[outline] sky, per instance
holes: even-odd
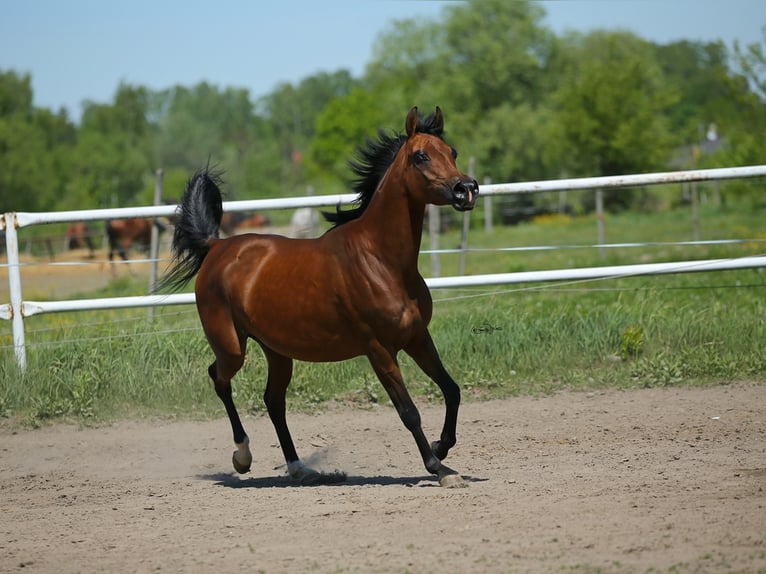
[[[198,0],[0,0],[0,70],[31,75],[35,106],[57,110],[65,107],[71,119],[78,120],[84,101],[111,103],[120,82],[160,90],[178,85],[193,86],[204,80],[221,88],[246,88],[253,100],[272,92],[282,82],[296,83],[312,74],[346,69],[359,78],[372,57],[375,39],[398,19],[438,19],[449,2],[437,0],[217,0],[211,3]],[[652,42],[665,43],[683,39],[698,41],[722,40],[730,47],[735,40],[744,45],[763,41],[762,27],[766,24],[766,0],[539,0],[547,13],[544,23],[559,34],[567,30],[619,29],[632,31]]]

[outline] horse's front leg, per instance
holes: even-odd
[[[450,449],[456,444],[456,430],[458,413],[461,397],[460,389],[444,367],[429,332],[426,329],[421,337],[412,342],[403,350],[412,357],[425,374],[429,376],[439,387],[442,392],[445,402],[445,418],[440,440],[433,442],[431,447],[435,455],[441,460],[445,459]]]
[[[286,391],[292,377],[293,367],[293,360],[278,354],[261,343],[268,365],[268,377],[265,391],[263,397],[270,418],[277,434],[280,445],[287,464],[288,474],[293,478],[300,480],[309,480],[319,472],[305,465],[299,458],[286,421]]]
[[[420,413],[411,398],[404,384],[400,369],[395,356],[384,349],[378,347],[368,355],[370,362],[392,401],[404,425],[412,434],[423,460],[426,469],[437,476],[440,485],[446,487],[462,487],[467,485],[457,472],[443,464],[434,452],[422,429]]]
[[[345,473],[337,471],[333,473],[324,473],[308,466],[301,461],[298,455],[286,421],[286,390],[291,380],[293,369],[293,360],[277,353],[265,345],[261,345],[268,362],[268,376],[266,388],[263,398],[276,433],[287,464],[287,470],[290,477],[297,480],[306,485],[334,483],[344,481],[346,477]]]

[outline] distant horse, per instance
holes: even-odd
[[[422,120],[414,107],[406,117],[404,134],[379,133],[377,141],[369,141],[351,165],[356,175],[357,207],[324,215],[334,226],[319,238],[292,239],[276,235],[247,234],[224,239],[217,238],[223,209],[217,177],[205,170],[193,175],[182,198],[173,240],[174,264],[160,286],[177,290],[196,274],[196,302],[203,329],[216,360],[207,369],[230,420],[236,447],[232,464],[238,473],[249,472],[252,459],[249,442],[232,399],[231,380],[244,364],[248,337],[260,344],[269,365],[264,400],[282,449],[290,476],[305,482],[321,481],[323,476],[300,461],[286,423],[285,394],[292,375],[293,360],[317,362],[339,361],[366,355],[407,429],[412,433],[427,471],[436,475],[441,486],[465,486],[460,474],[441,463],[455,443],[460,390],[444,367],[427,328],[432,315],[432,297],[417,267],[426,204],[451,205],[459,211],[472,210],[478,193],[478,183],[455,167],[456,151],[443,140],[443,114],[437,106],[435,113]],[[421,427],[421,417],[405,386],[396,355],[403,349],[444,393],[446,412],[440,439],[430,444]]]
[[[92,240],[92,233],[84,222],[72,222],[68,227],[66,231],[67,249],[70,250],[79,249],[87,247],[89,251],[89,257],[93,259],[95,250],[94,244]]]
[[[106,221],[106,231],[109,247],[108,258],[112,266],[112,272],[115,273],[114,268],[113,261],[115,250],[124,261],[128,262],[128,253],[131,247],[135,244],[140,248],[144,250],[148,249],[151,241],[151,233],[155,220],[150,218],[142,219],[115,219]],[[164,225],[158,222],[157,224],[160,231],[164,230]]]
[[[243,230],[250,230],[266,226],[270,224],[270,219],[265,215],[256,213],[251,215],[239,212],[225,212],[222,217],[220,227],[220,231],[226,236],[234,235]]]

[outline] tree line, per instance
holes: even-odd
[[[142,86],[120,83],[111,103],[84,102],[81,120],[75,124],[64,111],[34,107],[30,74],[0,69],[0,211],[33,211],[141,205],[151,203],[155,170],[164,169],[166,196],[177,195],[190,175],[209,161],[223,172],[229,199],[301,195],[311,185],[320,193],[346,192],[351,174],[347,165],[358,145],[381,129],[401,131],[404,115],[413,104],[428,112],[439,104],[448,116],[448,140],[460,151],[463,170],[469,156],[475,158],[476,177],[502,182],[633,173],[678,168],[757,164],[766,161],[766,61],[761,44],[728,47],[722,42],[680,41],[660,46],[629,32],[605,30],[557,35],[544,25],[545,10],[535,3],[475,0],[445,7],[438,18],[420,21],[409,19],[394,21],[377,39],[364,75],[355,78],[346,70],[311,75],[298,82],[278,85],[270,94],[254,100],[247,90],[204,83],[155,91]],[[617,209],[638,198],[617,193],[606,200]]]

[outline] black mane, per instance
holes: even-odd
[[[360,217],[366,209],[380,182],[407,138],[406,134],[398,133],[390,133],[380,129],[378,135],[377,140],[367,139],[365,145],[358,147],[355,157],[348,164],[351,170],[357,177],[352,183],[352,190],[358,194],[354,202],[357,206],[348,210],[341,210],[339,204],[334,213],[323,212],[324,218],[336,227]],[[424,119],[419,117],[418,122],[417,132],[436,136],[443,139],[443,130],[436,125],[435,114],[431,113]]]

